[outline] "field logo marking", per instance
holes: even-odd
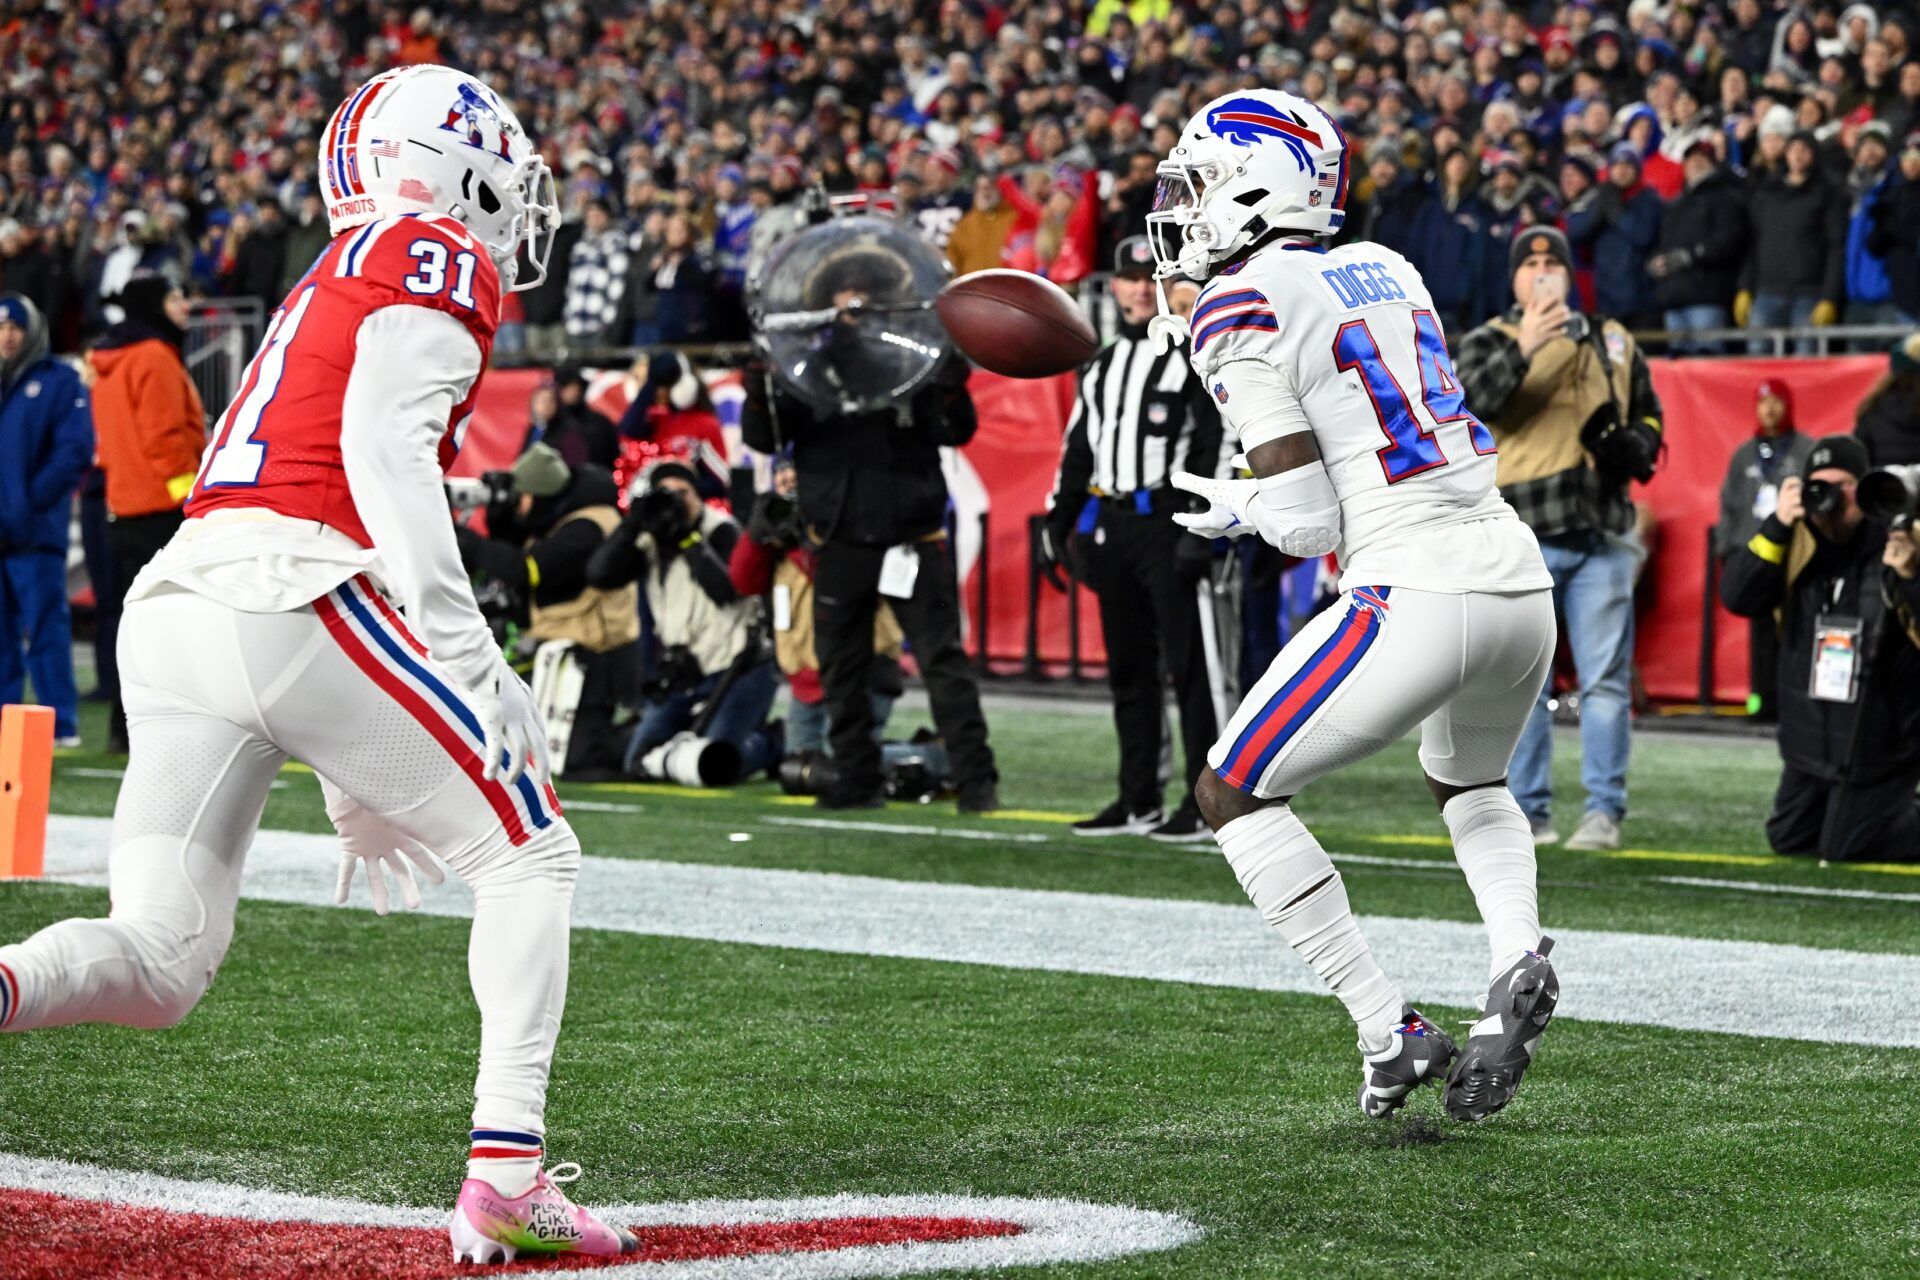
[[[629,1226],[641,1241],[640,1254],[627,1259],[538,1260],[485,1269],[487,1274],[532,1273],[548,1278],[641,1275],[666,1280],[837,1280],[1097,1261],[1171,1249],[1203,1234],[1192,1222],[1172,1214],[1065,1200],[937,1195],[841,1196],[823,1198],[626,1205],[597,1210],[605,1220]],[[297,1195],[0,1154],[0,1185],[14,1189],[9,1202],[21,1218],[7,1245],[6,1275],[28,1280],[84,1274],[97,1280],[133,1280],[162,1275],[190,1275],[202,1280],[285,1280],[326,1275],[377,1275],[403,1280],[440,1280],[477,1274],[452,1259],[444,1209],[418,1209]]]

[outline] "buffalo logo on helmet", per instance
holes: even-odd
[[[485,90],[474,82],[464,81],[458,85],[456,101],[449,107],[441,129],[459,136],[467,145],[496,154],[503,160],[511,160],[507,130],[500,117],[498,103],[490,99]]]
[[[1303,173],[1313,169],[1313,155],[1308,149],[1309,142],[1315,149],[1324,146],[1321,134],[1309,128],[1298,118],[1256,98],[1240,97],[1227,100],[1207,112],[1207,127],[1217,136],[1237,146],[1250,147],[1276,137],[1293,156]]]

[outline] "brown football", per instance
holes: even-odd
[[[1011,269],[990,269],[970,273],[948,284],[935,301],[937,315],[956,344],[975,363],[998,374],[1020,378],[1046,377],[1077,369],[1091,359],[1101,347],[1096,333],[1073,299],[1059,286],[1035,274]]]

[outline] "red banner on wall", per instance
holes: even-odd
[[[1641,619],[1635,654],[1649,696],[1662,701],[1695,701],[1698,696],[1707,531],[1717,520],[1720,489],[1733,452],[1754,434],[1756,386],[1764,379],[1779,379],[1792,388],[1797,428],[1813,436],[1852,431],[1857,405],[1888,366],[1884,355],[1811,359],[1653,360],[1649,368],[1665,414],[1668,455],[1659,475],[1635,495],[1651,503],[1659,525],[1647,573],[1653,575],[1654,604]],[[1714,693],[1719,702],[1743,702],[1749,692],[1747,623],[1716,603]]]
[[[1636,653],[1645,688],[1656,701],[1693,701],[1697,696],[1707,531],[1718,517],[1718,494],[1731,455],[1754,431],[1754,390],[1762,379],[1778,378],[1792,387],[1800,430],[1819,435],[1852,430],[1857,404],[1886,368],[1885,356],[1814,359],[1654,360],[1649,365],[1665,414],[1668,455],[1659,476],[1635,495],[1650,504],[1658,523],[1647,574],[1652,576],[1653,604],[1641,617]],[[1008,665],[1024,658],[1027,634],[1028,518],[1043,511],[1056,474],[1075,385],[1073,375],[1023,382],[976,370],[970,386],[980,418],[978,435],[961,453],[978,479],[988,516],[989,657]],[[510,464],[526,431],[528,398],[547,373],[539,370],[499,370],[486,375],[456,472],[466,476]],[[1743,702],[1747,692],[1746,623],[1717,606],[1714,689],[1720,702]],[[1066,597],[1043,587],[1036,630],[1041,661],[1056,665],[1069,657]],[[1104,660],[1095,602],[1081,590],[1081,658],[1095,664]],[[625,396],[595,379],[593,402],[616,416]],[[968,581],[961,596],[971,616],[979,584]],[[963,558],[963,574],[975,564],[970,553]]]

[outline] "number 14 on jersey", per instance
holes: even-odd
[[[1335,364],[1341,372],[1358,371],[1388,443],[1376,452],[1389,484],[1448,465],[1448,459],[1434,433],[1441,426],[1463,423],[1475,454],[1492,455],[1498,451],[1490,430],[1467,409],[1438,321],[1429,310],[1412,311],[1417,368],[1421,391],[1421,409],[1416,409],[1389,366],[1365,318],[1342,323],[1334,341]],[[1428,422],[1419,417],[1423,408]]]

